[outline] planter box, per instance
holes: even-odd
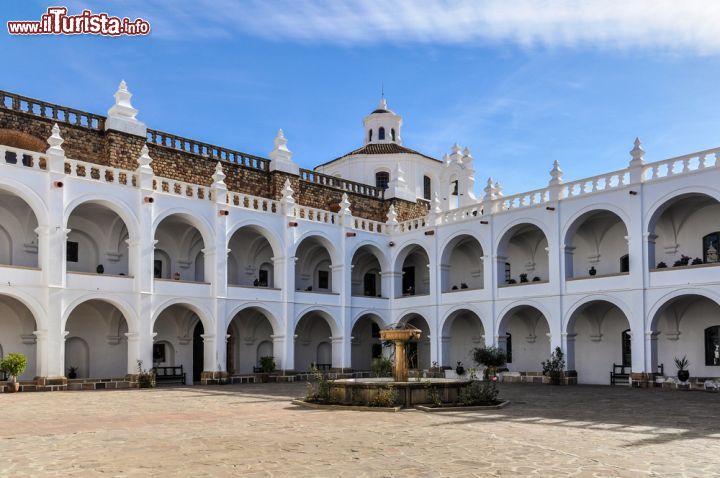
[[[393,407],[380,407],[360,406],[350,405],[328,404],[323,404],[308,402],[301,399],[296,399],[291,401],[292,404],[303,407],[321,410],[334,410],[357,411],[384,412],[397,412],[403,408],[399,406]]]

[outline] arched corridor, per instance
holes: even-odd
[[[567,231],[565,242],[565,278],[588,278],[629,272],[629,262],[627,238],[628,234],[626,225],[617,214],[606,210],[594,210],[584,214],[574,221]]]
[[[268,232],[257,226],[245,226],[234,232],[229,241],[228,246],[229,251],[227,262],[227,276],[228,284],[250,287],[275,287],[275,276],[273,259],[276,255],[268,238]]]
[[[420,339],[416,341],[414,340],[408,342],[407,346],[408,348],[406,353],[409,363],[409,369],[428,370],[431,366],[431,343],[430,328],[428,323],[422,315],[415,313],[411,313],[404,316],[398,323],[419,329],[421,333]]]
[[[510,310],[502,317],[498,330],[498,346],[506,351],[507,357],[507,368],[512,372],[542,372],[541,362],[548,359],[551,353],[548,320],[541,311],[531,305],[520,305]]]
[[[32,380],[36,375],[37,354],[36,337],[34,333],[37,328],[35,319],[31,311],[20,301],[6,295],[0,295],[0,358],[12,353],[21,353],[28,358],[28,366],[25,371],[18,379],[23,380]]]
[[[295,266],[295,284],[296,290],[311,292],[335,292],[336,285],[334,280],[332,266],[332,253],[334,249],[330,243],[326,239],[319,236],[311,236],[304,239],[298,246],[295,255],[297,259]]]
[[[475,312],[465,309],[459,309],[448,315],[443,324],[441,341],[442,343],[442,358],[441,365],[455,368],[460,361],[467,368],[476,366],[473,359],[473,352],[475,348],[483,347],[485,343],[485,331],[482,322]]]
[[[357,249],[353,255],[352,264],[352,287],[351,291],[353,296],[382,297],[383,293],[382,274],[382,268],[379,258],[382,257],[380,250],[374,246],[365,245]]]
[[[454,238],[446,245],[442,255],[440,266],[442,291],[447,292],[459,290],[469,290],[482,289],[484,285],[484,265],[483,260],[484,256],[482,247],[477,239],[470,235],[464,234]]]
[[[153,266],[154,278],[159,279],[170,279],[182,281],[199,282],[205,282],[205,260],[204,256],[205,242],[200,230],[194,225],[192,218],[184,214],[174,214],[165,218],[158,224],[155,234],[156,245]]]
[[[514,226],[504,234],[498,243],[497,249],[498,265],[497,269],[499,285],[519,284],[549,281],[548,241],[544,232],[535,224],[523,223]]]
[[[159,366],[182,365],[187,378],[187,384],[199,383],[204,367],[206,354],[214,355],[215,351],[204,346],[204,336],[206,327],[193,307],[183,304],[175,304],[168,307],[158,314],[152,329],[156,334],[153,347],[153,366]]]
[[[38,236],[36,230],[39,225],[35,214],[28,204],[20,197],[8,191],[0,189],[0,265],[7,265],[27,267],[38,267]]]
[[[309,311],[297,323],[295,329],[294,360],[295,370],[299,372],[309,371],[314,365],[323,370],[328,370],[333,367],[332,325],[333,318],[321,311]]]
[[[377,316],[373,314],[365,314],[358,319],[353,326],[352,330],[351,347],[351,368],[354,370],[371,370],[372,359],[383,355],[383,349],[380,337],[380,331],[382,327],[382,320]]]
[[[412,244],[405,247],[398,255],[395,262],[396,265],[395,270],[401,272],[397,277],[395,286],[396,298],[408,296],[423,295],[428,295],[430,292],[430,282],[429,257],[427,251],[421,246],[416,244]]]
[[[255,367],[259,367],[261,357],[267,356],[274,357],[273,346],[273,327],[265,312],[257,307],[249,307],[238,312],[230,321],[227,331],[228,338],[227,345],[227,370],[230,375],[240,375],[253,373]]]

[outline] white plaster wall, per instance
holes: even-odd
[[[372,354],[373,345],[380,343],[379,338],[372,338],[372,319],[366,318],[361,318],[354,326],[352,332],[351,359],[351,367],[355,370],[371,370]]]
[[[0,359],[10,353],[21,353],[26,356],[28,363],[26,370],[19,378],[21,380],[32,380],[36,374],[36,342],[33,333],[36,329],[35,322],[29,310],[17,301],[8,297],[0,296]]]
[[[622,365],[622,331],[629,329],[629,324],[622,311],[614,307],[605,314],[601,311],[589,310],[585,313],[579,314],[575,323],[575,369],[578,374],[578,383],[585,384],[609,384],[609,373],[612,369],[613,363]]]
[[[228,283],[234,285],[253,286],[255,280],[259,278],[259,272],[261,268],[268,271],[268,287],[274,287],[274,268],[272,258],[274,254],[271,246],[268,240],[258,232],[250,228],[246,227],[237,231],[230,239],[228,247],[232,252],[228,255]]]
[[[625,226],[620,219],[613,215],[601,214],[596,217],[588,219],[577,231],[572,239],[572,245],[575,249],[573,255],[573,272],[572,277],[590,277],[589,270],[593,266],[597,271],[597,275],[620,273],[620,258],[628,253],[628,246],[625,238],[628,234]]]
[[[473,350],[478,347],[482,347],[484,343],[484,331],[481,323],[479,319],[470,314],[463,314],[454,319],[449,330],[449,355],[448,363],[441,364],[455,368],[460,361],[466,369],[477,366],[473,360]]]
[[[707,234],[720,231],[720,204],[706,197],[684,199],[675,203],[660,216],[655,231],[657,235],[655,251],[657,260],[650,266],[655,267],[660,260],[666,262],[669,267],[684,254],[693,258],[703,258],[702,239]]]
[[[166,349],[166,354],[170,352],[174,352],[174,357],[170,357],[166,356],[167,362],[159,365],[182,365],[186,376],[186,384],[193,384],[193,337],[194,329],[199,320],[195,314],[183,307],[173,306],[160,313],[160,314],[155,322],[153,330],[156,334],[153,342],[167,342],[171,344],[173,350]]]
[[[37,219],[29,206],[23,200],[18,197],[0,190],[0,264],[30,267],[37,267],[38,263],[37,249],[38,239],[35,230],[38,226]]]
[[[198,255],[202,255],[202,251],[205,247],[202,236],[199,231],[180,218],[171,215],[159,224],[155,234],[156,243],[155,247],[156,251],[160,251],[155,258],[161,260],[169,257],[171,263],[170,270],[166,272],[164,263],[163,278],[173,278],[176,272],[180,272],[180,280],[204,282],[204,270],[196,269],[197,264],[204,268],[204,261],[198,262]]]
[[[311,363],[332,363],[332,352],[328,356],[326,344],[330,345],[331,329],[325,319],[319,315],[311,314],[303,318],[298,324],[295,332],[297,336],[294,343],[295,349],[295,371],[309,371]]]
[[[509,371],[528,372],[542,372],[541,362],[548,359],[551,353],[550,338],[546,335],[550,332],[548,324],[544,317],[536,311],[521,311],[503,320],[503,327],[501,327],[501,336],[509,332],[512,336],[512,362],[507,364]]]
[[[527,273],[528,277],[528,281],[532,281],[535,276],[540,277],[541,280],[547,281],[549,277],[548,272],[548,251],[547,253],[548,242],[543,232],[534,226],[518,232],[509,240],[506,249],[506,261],[510,263],[511,267],[511,277],[520,283],[520,274]],[[501,272],[503,279],[505,274]]]
[[[259,358],[262,354],[273,355],[272,335],[273,331],[270,322],[260,312],[252,310],[246,310],[237,315],[231,323],[228,329],[228,334],[233,336],[234,347],[233,352],[235,360],[235,373],[240,374],[248,374],[253,372],[253,367],[259,366]]]
[[[467,285],[469,289],[479,289],[483,288],[484,278],[484,273],[482,255],[482,250],[477,242],[469,238],[453,247],[449,255],[447,274],[447,279],[443,280],[443,284],[442,288],[444,292],[451,291],[454,285],[460,290],[463,283]]]
[[[690,363],[688,368],[692,377],[720,377],[720,366],[705,366],[704,332],[707,327],[720,325],[720,307],[707,299],[695,296],[679,300],[669,305],[659,318],[656,328],[660,333],[655,344],[657,348],[657,364],[664,364],[666,376],[675,376],[677,370],[673,358],[686,356]]]
[[[105,207],[93,204],[85,204],[78,207],[73,211],[68,220],[68,227],[71,231],[68,235],[68,241],[78,242],[78,262],[67,262],[67,270],[91,273],[96,273],[98,265],[102,264],[105,274],[122,275],[129,275],[128,264],[128,246],[127,241],[129,237],[127,228],[122,220],[116,213]]]
[[[111,305],[97,301],[90,301],[80,305],[72,311],[64,328],[68,333],[66,339],[66,349],[65,364],[66,374],[68,368],[72,366],[79,367],[78,378],[96,378],[123,377],[128,373],[127,346],[127,339],[125,335],[128,330],[127,324],[121,313]],[[87,363],[81,344],[87,344]]]

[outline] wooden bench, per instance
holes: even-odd
[[[630,371],[625,369],[631,368],[628,366],[620,365],[613,363],[613,369],[610,373],[610,385],[615,385],[619,383],[630,385]]]
[[[163,382],[178,382],[185,386],[186,382],[186,374],[183,370],[183,365],[177,366],[168,366],[154,367],[153,372],[155,373],[156,383]]]

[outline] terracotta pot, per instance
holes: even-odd
[[[20,390],[20,386],[19,382],[7,382],[6,385],[6,392],[11,393],[15,393],[19,391]]]

